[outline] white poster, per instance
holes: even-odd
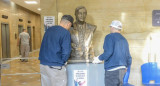
[[[87,70],[74,70],[74,83],[75,85],[73,86],[87,86]]]
[[[44,16],[44,28],[45,32],[49,27],[51,27],[55,25],[55,16]]]

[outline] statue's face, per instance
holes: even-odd
[[[76,16],[78,20],[78,21],[83,22],[85,21],[86,15],[87,13],[85,9],[80,9],[77,14]]]

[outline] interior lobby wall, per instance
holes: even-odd
[[[157,49],[160,49],[160,27],[156,27],[152,26],[152,11],[154,10],[158,10],[160,9],[159,0],[107,0],[68,0],[70,1],[62,0],[41,0],[42,5],[41,3],[42,12],[41,10],[42,17],[41,15],[42,21],[44,16],[49,16],[47,15],[55,16],[56,18],[56,23],[57,25],[61,15],[68,14],[72,15],[75,20],[75,8],[79,6],[85,6],[87,10],[87,15],[86,22],[96,25],[97,25],[97,28],[94,34],[94,38],[93,40],[95,55],[99,55],[103,53],[103,45],[105,36],[110,33],[110,30],[108,26],[109,26],[113,19],[114,20],[119,20],[122,22],[123,26],[122,34],[128,41],[130,46],[130,50],[132,58],[132,64],[130,77],[129,82],[135,85],[136,86],[142,86],[141,81],[141,68],[140,68],[143,63],[156,61],[160,63],[160,50]],[[43,21],[40,23],[43,24]]]
[[[31,32],[32,38],[33,36],[33,27],[35,27],[35,40],[36,44],[34,45],[33,44],[33,38],[32,39],[31,37],[32,41],[32,48],[33,50],[33,46],[35,49],[39,49],[40,48],[41,40],[41,19],[40,15],[30,11],[22,7],[17,5],[13,2],[12,2],[9,0],[0,0],[0,26],[1,28],[1,23],[5,23],[9,24],[10,42],[10,47],[11,57],[19,56],[19,47],[17,45],[17,39],[15,38],[15,34],[17,34],[17,38],[19,34],[18,33],[18,25],[22,25],[23,27],[23,28],[27,29],[27,26],[30,26],[31,28],[31,30],[32,34]],[[2,50],[1,33],[1,29],[0,31],[0,57],[2,57]],[[4,19],[3,20],[2,15],[4,15],[8,16],[8,19]],[[21,22],[19,22],[19,19],[23,19],[23,21]],[[31,23],[28,23],[28,21],[31,21]]]

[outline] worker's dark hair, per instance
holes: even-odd
[[[61,19],[62,20],[66,20],[72,23],[73,26],[73,21],[74,21],[73,17],[70,15],[63,15]]]
[[[24,32],[26,29],[23,29]]]

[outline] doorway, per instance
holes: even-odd
[[[3,23],[1,23],[1,35],[2,39],[1,37],[2,47],[2,59],[6,60],[4,59],[6,58],[10,58],[10,35],[9,28],[9,24]]]
[[[22,25],[18,25],[18,38],[19,36],[19,35],[22,31],[23,33],[23,26]],[[19,55],[21,55],[21,51],[20,44],[21,46],[21,42],[20,40],[19,47]]]
[[[30,49],[30,53],[32,50],[32,38],[31,31],[31,27],[29,25],[27,28],[27,33],[28,31],[30,38],[29,43]]]

